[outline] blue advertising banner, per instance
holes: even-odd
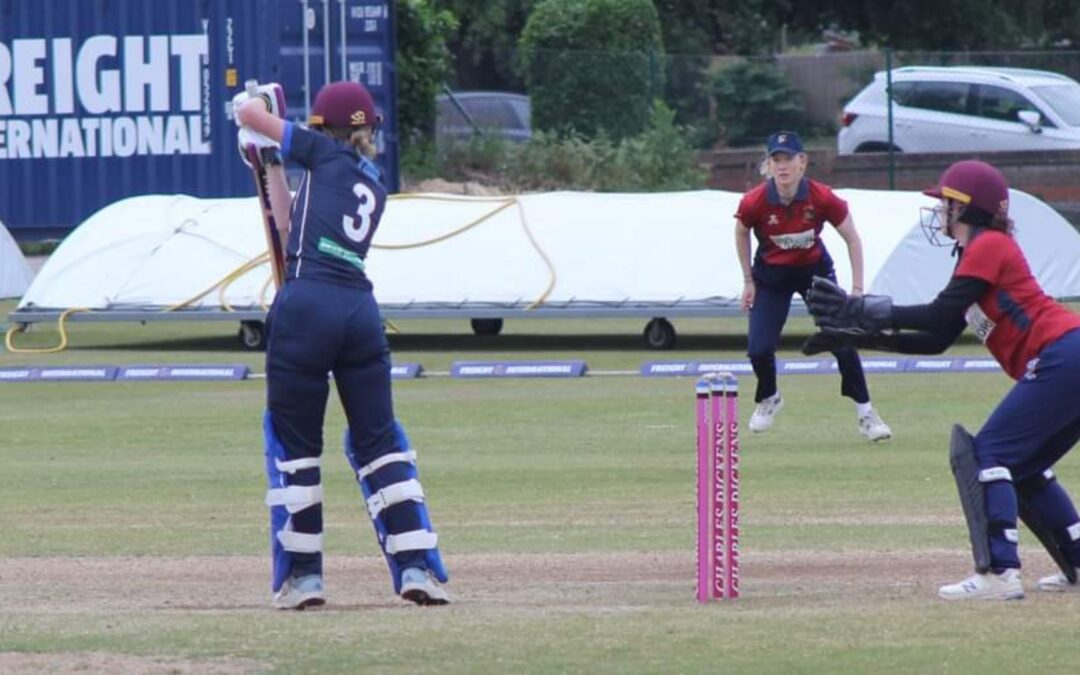
[[[394,379],[412,379],[419,378],[423,371],[422,365],[417,363],[396,363],[391,366],[391,377]]]
[[[587,372],[587,366],[585,361],[528,361],[506,362],[493,361],[479,362],[454,362],[451,367],[450,376],[457,378],[512,378],[521,377],[548,378],[581,377]]]
[[[247,378],[249,371],[248,365],[242,364],[184,364],[182,365],[147,365],[125,366],[119,368],[117,375],[117,380],[241,380]]]
[[[1000,372],[1001,368],[994,359],[983,357],[961,357],[949,358],[927,357],[862,357],[862,363],[865,372]],[[641,366],[640,375],[652,377],[675,376],[695,376],[710,372],[753,373],[752,368],[748,361],[647,361]],[[833,358],[821,359],[777,359],[777,372],[783,374],[809,374],[836,373],[837,365]]]
[[[304,123],[316,92],[327,82],[350,78],[367,84],[383,117],[380,161],[389,190],[398,190],[398,154],[393,0],[63,0],[2,2],[0,31],[0,219],[20,240],[63,235],[102,207],[128,197],[145,194],[185,194],[209,198],[250,196],[255,193],[250,173],[238,159],[231,100],[248,79],[282,83],[288,104],[286,118]]]

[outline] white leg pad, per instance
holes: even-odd
[[[985,483],[997,481],[1012,481],[1011,473],[1008,468],[1000,466],[981,470],[978,477],[981,483]]]
[[[320,553],[323,548],[323,536],[321,533],[317,534],[307,534],[295,532],[290,529],[285,529],[277,533],[277,538],[283,548],[287,551],[299,553]]]
[[[1067,532],[1071,540],[1074,541],[1080,540],[1080,523],[1075,523],[1067,527]]]
[[[275,465],[278,471],[282,473],[293,474],[300,470],[315,468],[319,468],[321,464],[321,458],[317,457],[312,457],[286,461],[275,457]]]
[[[323,489],[321,485],[303,486],[298,485],[268,489],[265,502],[267,506],[285,506],[289,513],[295,513],[323,501]]]
[[[389,506],[409,500],[419,502],[424,501],[424,492],[418,480],[412,479],[392,484],[372,494],[366,501],[368,510],[371,518],[375,519],[383,509]]]
[[[370,463],[362,467],[357,471],[358,477],[361,480],[383,467],[391,463],[400,462],[414,464],[416,463],[416,452],[412,450],[395,453],[389,453],[381,456]]]
[[[416,530],[396,535],[387,535],[385,545],[385,551],[390,555],[405,551],[433,549],[437,547],[437,534],[426,530]]]

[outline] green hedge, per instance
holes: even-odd
[[[711,92],[716,106],[719,138],[732,146],[749,145],[763,143],[769,134],[779,129],[796,129],[805,131],[806,121],[800,92],[790,83],[782,71],[772,63],[761,61],[743,61],[722,69],[713,76],[711,83]]]
[[[662,65],[663,46],[658,15],[651,0],[543,0],[531,13],[519,43],[520,66],[532,104],[532,122],[534,129],[564,135],[578,134],[590,139],[602,133],[617,140],[640,133],[647,126],[653,100],[662,94],[664,77]]]
[[[398,77],[398,130],[403,148],[432,137],[436,115],[435,98],[452,71],[452,58],[445,42],[457,29],[457,20],[450,11],[437,9],[427,0],[396,0],[397,36],[396,68]]]
[[[479,136],[466,143],[451,145],[440,157],[440,174],[450,180],[483,180],[511,193],[565,189],[593,191],[624,191],[641,192],[701,189],[706,185],[707,171],[699,165],[696,152],[687,140],[688,130],[674,125],[674,112],[658,101],[646,129],[639,134],[616,141],[602,134],[590,140],[576,134],[560,135],[548,132],[536,132],[529,143],[513,145],[494,137]]]

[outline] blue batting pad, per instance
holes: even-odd
[[[272,591],[277,592],[291,573],[295,562],[293,553],[303,553],[316,556],[308,559],[305,565],[311,566],[313,561],[317,569],[316,573],[321,573],[322,559],[322,533],[304,534],[293,531],[291,520],[293,514],[320,503],[322,499],[322,490],[318,476],[318,458],[309,458],[289,461],[285,447],[275,432],[269,411],[264,414],[263,423],[265,446],[265,462],[268,486],[267,502],[270,510],[270,539],[273,570],[272,575]],[[315,485],[302,485],[296,481],[296,476],[290,476],[290,469],[295,475],[304,472],[317,472],[307,474],[309,479],[315,479]]]
[[[361,479],[360,472],[363,467],[359,465],[350,443],[349,432],[347,428],[344,435],[345,454],[355,474],[366,503],[375,494],[388,486],[414,482],[419,486],[419,478],[416,464],[412,461],[394,461],[384,464]],[[384,510],[372,517],[372,522],[392,576],[395,593],[400,593],[402,568],[396,556],[387,551],[388,537],[401,534],[400,524],[389,522]],[[425,501],[406,500],[397,504],[407,504],[408,511],[406,519],[416,521],[422,530],[435,534]],[[423,564],[442,582],[447,582],[449,578],[437,546],[422,549]],[[396,452],[406,453],[412,450],[411,444],[401,424],[395,420]],[[378,456],[368,466],[378,463]]]

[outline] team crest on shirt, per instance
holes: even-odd
[[[1027,362],[1023,378],[1026,380],[1032,380],[1036,379],[1039,359],[1040,358],[1036,357]]]
[[[767,221],[767,225],[772,226],[776,226],[780,224],[779,217],[775,214],[769,214]]]
[[[804,211],[803,216],[803,220],[807,222],[813,222],[816,218],[816,213],[813,206],[808,206]]]

